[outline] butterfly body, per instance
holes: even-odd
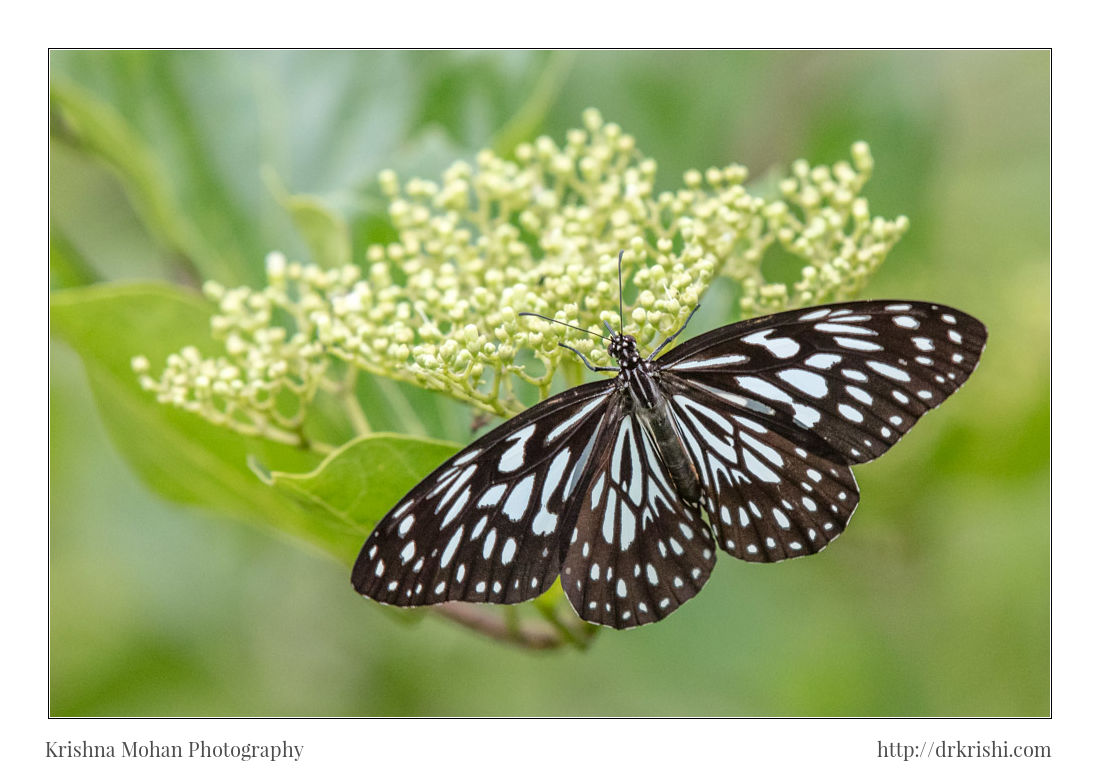
[[[658,449],[662,463],[667,470],[681,499],[690,504],[697,504],[701,494],[699,478],[690,460],[687,449],[676,431],[674,420],[670,412],[665,392],[660,385],[659,368],[653,367],[650,360],[641,358],[634,337],[613,333],[607,353],[619,363],[619,374],[615,381],[619,390],[629,402],[628,409],[636,414],[645,430]]]
[[[845,529],[860,496],[850,466],[876,458],[892,446],[928,410],[939,405],[971,375],[986,341],[985,327],[972,316],[938,304],[889,300],[819,306],[736,323],[695,337],[661,355],[665,343],[644,359],[631,336],[612,332],[607,352],[618,364],[614,378],[571,388],[506,421],[432,472],[384,517],[367,540],[352,572],[353,585],[362,595],[390,605],[415,606],[451,600],[514,603],[542,594],[558,577],[574,609],[583,619],[620,629],[660,620],[697,593],[710,575],[718,548],[746,561],[771,562],[818,552]]]

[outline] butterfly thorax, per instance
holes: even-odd
[[[638,351],[635,338],[629,335],[613,334],[608,349],[608,354],[619,363],[620,369],[616,382],[620,390],[629,397],[633,410],[656,447],[680,497],[689,504],[697,504],[701,495],[701,483],[669,408],[667,398],[659,383],[658,371],[648,360],[642,359]]]
[[[636,407],[642,409],[653,409],[658,407],[663,400],[661,392],[654,379],[651,364],[640,356],[635,338],[629,335],[612,334],[608,350],[609,355],[618,362],[620,369],[618,380],[622,391],[628,392]]]

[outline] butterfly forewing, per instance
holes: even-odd
[[[547,590],[559,574],[564,540],[572,532],[576,511],[570,502],[578,495],[578,482],[588,476],[586,465],[614,383],[603,381],[568,390],[515,416],[434,470],[382,519],[365,544],[353,569],[352,582],[358,592],[380,602],[405,606],[421,605],[453,600],[512,604],[532,598]]]
[[[634,414],[625,411],[625,403],[618,399],[608,413],[589,466],[592,477],[581,499],[576,527],[562,569],[562,586],[575,610],[586,620],[620,629],[660,620],[696,594],[708,578],[715,560],[714,542],[709,526],[701,519],[699,506],[685,503],[679,497],[661,461],[655,444]]]
[[[760,422],[769,418],[790,430],[789,435],[808,447],[820,441],[847,462],[860,464],[886,452],[926,411],[939,405],[971,375],[986,341],[986,329],[977,319],[947,306],[908,301],[872,301],[822,306],[781,313],[727,326],[688,341],[659,358],[656,364],[715,397],[716,402],[733,402]]]

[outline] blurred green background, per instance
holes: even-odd
[[[801,156],[816,164],[846,159],[853,140],[869,141],[877,167],[865,194],[875,215],[908,215],[912,226],[865,295],[930,299],[963,308],[986,322],[991,338],[982,365],[967,386],[882,459],[856,469],[863,499],[848,532],[825,553],[784,565],[749,565],[723,556],[702,593],[667,621],[632,631],[600,634],[590,650],[534,653],[495,643],[435,618],[407,625],[352,592],[346,567],[302,545],[151,493],[112,444],[81,360],[65,341],[52,341],[50,393],[50,713],[59,715],[1048,715],[1050,667],[1050,166],[1049,52],[561,52],[451,52],[325,52],[52,53],[51,286],[56,290],[106,281],[158,279],[188,285],[207,277],[229,284],[261,283],[264,253],[275,248],[304,261],[305,247],[260,171],[292,193],[309,193],[351,219],[355,249],[390,236],[373,179],[385,167],[436,178],[450,161],[545,133],[560,141],[589,105],[621,125],[659,165],[659,189],[676,188],[684,170],[740,162],[756,177],[773,174]],[[92,147],[63,118],[57,105],[78,98],[111,145]]]

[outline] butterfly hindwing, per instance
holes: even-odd
[[[404,607],[454,600],[502,603],[526,601],[546,591],[560,572],[563,539],[572,531],[577,510],[570,503],[589,457],[613,386],[611,380],[584,385],[556,395],[507,421],[444,463],[414,488],[380,521],[366,542],[353,569],[352,582],[359,593],[381,602]]]
[[[828,459],[811,446],[802,447],[769,417],[753,416],[732,402],[702,391],[672,374],[664,376],[663,385],[669,393],[669,407],[703,487],[702,502],[715,533],[719,548],[740,559],[757,562],[775,561],[816,553],[844,530],[858,502],[859,491],[850,468],[839,456]]]
[[[708,578],[715,561],[714,542],[710,528],[700,516],[700,507],[681,501],[651,439],[635,414],[629,413],[624,400],[609,410],[589,465],[591,477],[583,491],[576,526],[562,569],[562,586],[573,607],[585,620],[622,629],[662,619],[696,594]]]
[[[939,405],[967,379],[977,365],[986,340],[986,328],[974,317],[944,305],[906,301],[871,301],[821,306],[776,314],[723,327],[687,341],[656,360],[659,369],[673,373],[719,399],[735,403],[755,417],[770,418],[807,447],[817,438],[850,464],[868,461],[884,453],[927,411]]]

